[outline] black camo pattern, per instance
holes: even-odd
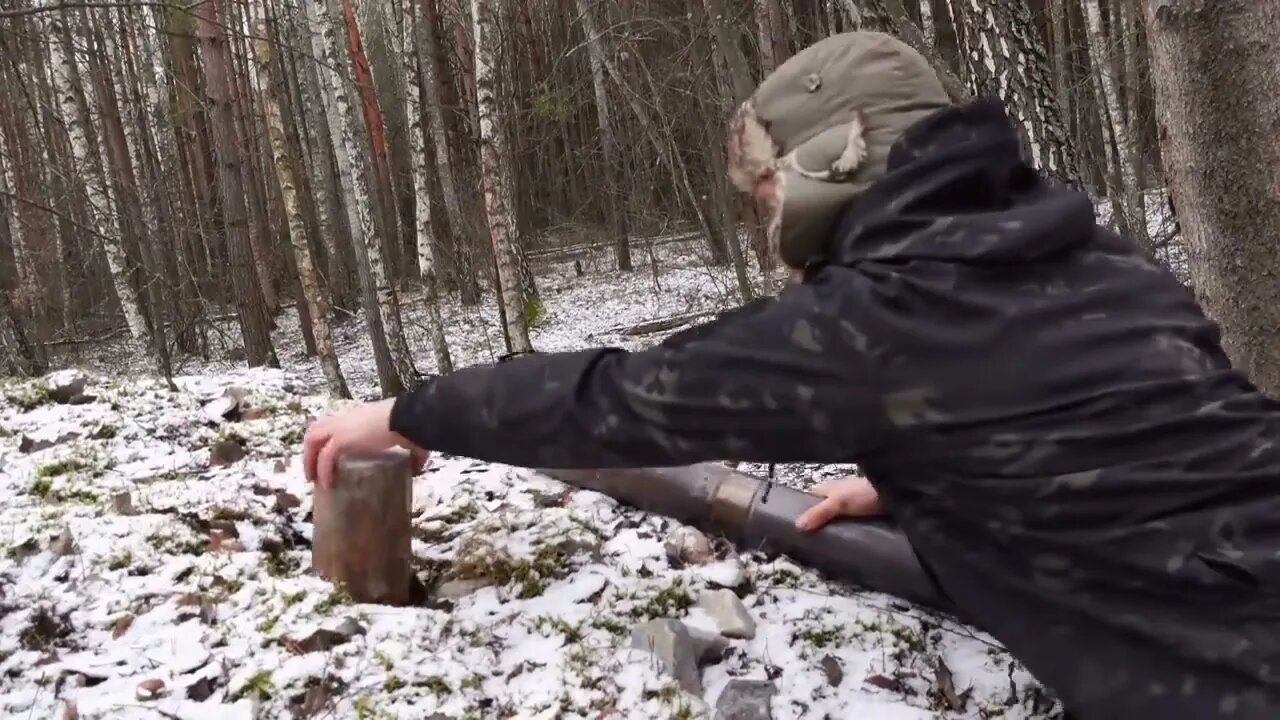
[[[466,368],[400,398],[393,413],[393,428],[430,449],[528,467],[662,466],[728,458],[760,462],[860,463],[918,551],[965,616],[1004,642],[1080,719],[1280,718],[1280,408],[1235,371],[1219,348],[1219,335],[1183,286],[1129,242],[1097,226],[1088,197],[1049,183],[1022,163],[1014,130],[999,105],[983,102],[941,112],[912,127],[891,151],[888,174],[849,206],[828,250],[829,263],[807,269],[805,281],[642,352],[602,349],[524,357],[495,367]]]

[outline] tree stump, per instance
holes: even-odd
[[[347,454],[339,459],[332,487],[316,487],[313,508],[313,569],[317,574],[343,586],[355,602],[402,606],[409,604],[412,574],[410,518],[412,461],[408,453],[393,451],[373,454],[361,453]]]

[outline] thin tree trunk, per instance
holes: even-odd
[[[134,340],[139,343],[143,352],[152,346],[151,339],[140,297],[132,283],[128,259],[112,219],[113,215],[105,192],[106,180],[99,154],[89,144],[86,130],[77,105],[72,79],[75,69],[67,17],[68,11],[64,11],[50,20],[50,29],[53,41],[50,46],[54,61],[53,73],[64,121],[70,138],[71,152],[76,171],[83,177],[91,227],[107,259],[115,291],[125,316],[127,325]]]
[[[475,72],[480,130],[481,180],[489,229],[492,240],[500,289],[501,306],[505,314],[505,333],[508,352],[528,352],[533,350],[528,331],[527,316],[536,297],[522,297],[520,280],[517,269],[515,227],[511,198],[507,196],[509,186],[505,179],[513,170],[509,158],[505,157],[506,146],[500,135],[494,72],[498,28],[493,0],[472,0]]]
[[[232,65],[220,10],[221,0],[209,0],[196,9],[197,34],[201,46],[206,83],[205,88],[214,119],[213,124],[224,227],[229,248],[231,277],[245,346],[245,355],[250,366],[280,366],[271,341],[263,299],[250,264],[253,260],[249,244],[247,214],[244,192],[246,187],[241,156],[242,150],[236,128],[231,79]]]
[[[437,177],[440,183],[448,224],[453,235],[451,245],[454,251],[461,302],[468,307],[480,302],[480,289],[473,259],[473,250],[477,243],[475,229],[464,211],[457,184],[457,168],[444,111],[445,96],[439,40],[440,18],[433,0],[417,0],[422,12],[421,22],[415,24],[417,40],[421,42],[421,68],[423,76],[423,90],[435,154]]]
[[[428,317],[428,329],[438,375],[452,372],[453,364],[439,307],[440,303],[433,248],[436,243],[433,231],[430,189],[430,171],[426,149],[426,135],[422,124],[423,112],[420,89],[424,79],[420,70],[424,64],[415,32],[405,45],[404,60],[404,72],[406,79],[406,115],[409,120],[409,140],[412,156],[416,219],[416,242],[418,258],[418,267],[423,289],[423,299]],[[414,2],[404,2],[405,25],[411,32],[415,23]]]
[[[614,130],[605,79],[603,40],[597,34],[589,0],[577,0],[577,6],[586,36],[597,115],[607,182],[604,191],[607,219],[613,234],[615,265],[619,271],[630,271],[633,266],[630,250],[625,214],[622,206],[618,201],[618,195],[622,190],[620,155]]]
[[[298,172],[289,154],[277,93],[282,94],[285,86],[282,78],[276,77],[270,56],[272,48],[267,39],[269,35],[263,8],[259,3],[250,3],[256,37],[254,47],[259,72],[265,79],[262,99],[275,167],[283,197],[292,247],[316,349],[331,397],[339,398],[351,397],[336,354],[329,324],[329,308],[321,290],[308,239],[306,224],[303,218],[298,188]]]
[[[1280,320],[1280,253],[1276,253],[1276,238],[1280,238],[1280,204],[1275,196],[1280,185],[1280,143],[1274,142],[1276,128],[1280,128],[1280,6],[1256,0],[1147,0],[1146,19],[1152,54],[1151,64],[1167,177],[1189,254],[1191,280],[1200,304],[1221,327],[1224,349],[1231,359],[1265,394],[1280,395],[1280,344],[1273,339]]]
[[[1133,133],[1126,120],[1115,80],[1115,64],[1110,55],[1110,45],[1104,33],[1098,0],[1082,0],[1087,26],[1088,42],[1092,64],[1092,75],[1102,102],[1098,108],[1099,120],[1104,131],[1104,143],[1109,167],[1108,186],[1114,212],[1121,221],[1120,225],[1136,240],[1150,250],[1151,242],[1141,207],[1141,193],[1133,163],[1136,156],[1133,146]]]
[[[377,319],[379,323],[368,322],[375,345],[375,360],[380,354],[378,344],[384,342],[388,356],[380,361],[379,374],[384,395],[396,395],[411,385],[416,375],[403,333],[396,296],[388,278],[382,253],[382,243],[376,231],[368,170],[357,138],[358,116],[347,95],[348,65],[345,49],[337,34],[335,23],[325,0],[312,0],[316,12],[326,68],[321,71],[326,77],[337,126],[333,129],[342,142],[338,160],[349,189],[348,202],[355,217],[351,227],[360,229],[361,239],[353,242],[364,291],[367,320]]]
[[[371,198],[378,213],[375,223],[381,242],[384,269],[389,279],[396,275],[394,270],[398,265],[398,246],[395,239],[399,230],[387,151],[386,130],[369,62],[364,50],[359,27],[351,0],[340,0],[343,26],[357,93],[363,113],[364,128],[367,132],[372,161],[368,168],[373,181]]]

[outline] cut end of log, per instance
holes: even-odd
[[[403,606],[410,604],[412,575],[410,521],[412,486],[412,460],[409,452],[387,451],[378,453],[349,453],[338,459],[333,485],[329,487],[316,487],[313,511],[313,568],[317,574],[343,586],[355,602]]]

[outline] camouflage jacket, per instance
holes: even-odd
[[[1191,292],[1132,243],[1099,226],[1087,195],[1053,184],[1022,163],[1015,132],[1000,106],[984,102],[937,113],[911,127],[892,148],[886,175],[849,205],[828,248],[828,262],[808,269],[805,281],[639,353],[609,348],[530,356],[495,366],[461,369],[398,400],[392,427],[426,448],[527,467],[667,466],[726,458],[763,462],[852,462],[862,466],[928,566],[965,616],[999,639],[1081,719],[1280,718],[1280,408],[1231,366]]]

